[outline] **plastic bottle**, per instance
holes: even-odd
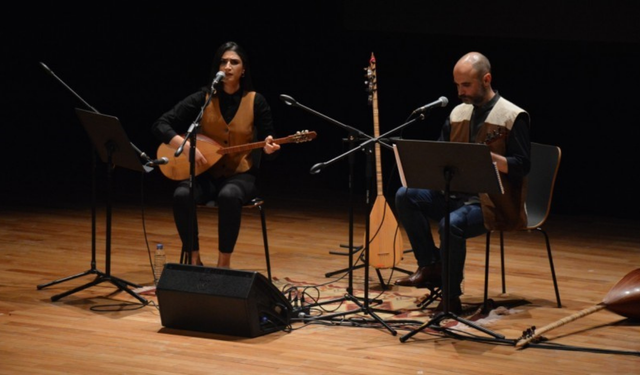
[[[159,243],[156,248],[154,259],[154,277],[156,284],[158,283],[166,262],[166,255],[164,249],[163,244]]]

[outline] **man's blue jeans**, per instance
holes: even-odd
[[[443,245],[445,220],[444,219],[447,210],[445,198],[443,192],[425,189],[413,189],[401,187],[397,192],[395,199],[398,218],[405,230],[410,242],[419,267],[427,266],[442,259],[439,248],[435,245],[430,224],[430,220],[437,222],[441,245]],[[451,290],[449,292],[449,297],[456,297],[462,294],[460,286],[462,281],[466,254],[466,239],[478,236],[487,232],[484,223],[481,206],[477,203],[467,204],[459,199],[449,198],[450,219],[449,226],[450,230],[449,243],[449,273]],[[442,286],[446,285],[447,280],[443,280]],[[447,273],[443,271],[443,276]]]

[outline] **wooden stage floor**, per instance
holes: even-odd
[[[551,216],[546,227],[551,239],[563,307],[557,309],[543,239],[538,233],[506,234],[507,295],[501,295],[497,245],[492,246],[490,297],[508,310],[485,327],[506,337],[506,343],[474,339],[469,336],[488,337],[476,330],[461,330],[462,338],[427,329],[402,342],[398,339],[428,321],[430,309],[413,309],[412,321],[397,324],[391,319],[396,336],[366,313],[347,315],[344,323],[306,324],[298,320],[291,323],[291,332],[276,332],[252,338],[162,328],[154,294],[142,295],[150,303],[145,306],[107,281],[52,302],[51,297],[93,280],[91,274],[40,289],[36,287],[90,269],[91,251],[91,207],[62,205],[0,207],[0,374],[471,374],[640,374],[640,324],[604,309],[547,332],[545,345],[516,349],[512,343],[530,326],[542,327],[598,303],[623,276],[640,266],[640,223],[616,219],[592,217]],[[286,282],[324,286],[324,290],[338,294],[349,285],[344,273],[328,278],[324,274],[347,267],[348,257],[329,254],[348,242],[349,227],[348,204],[323,201],[270,197],[266,207],[273,278],[280,289]],[[114,204],[112,223],[110,275],[141,285],[154,285],[148,250],[163,242],[170,262],[178,262],[180,245],[172,219],[170,204],[155,203],[144,206],[133,204]],[[258,212],[246,209],[232,268],[266,274]],[[473,306],[482,300],[484,273],[484,236],[469,241],[463,303]],[[369,269],[369,294],[405,308],[427,292],[423,289],[395,287],[383,291],[375,270]],[[216,218],[214,213],[201,214],[204,265],[215,265]],[[105,272],[105,208],[97,207],[97,269]],[[366,211],[359,205],[355,208],[354,243],[362,244]],[[354,294],[362,293],[365,273],[363,268],[353,271]],[[417,264],[410,253],[397,266],[413,272]],[[382,277],[390,280],[404,274],[383,268]],[[375,314],[386,322],[388,314]]]

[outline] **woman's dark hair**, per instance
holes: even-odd
[[[242,61],[244,68],[244,74],[240,80],[241,89],[245,91],[254,91],[251,75],[250,63],[246,51],[236,43],[232,41],[228,41],[220,46],[215,53],[211,69],[209,84],[213,81],[214,77],[218,73],[223,54],[227,51],[233,51],[237,53]]]

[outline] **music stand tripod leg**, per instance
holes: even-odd
[[[118,278],[112,277],[107,281],[109,281],[119,289],[127,293],[138,300],[144,305],[148,305],[148,301],[127,287],[127,286],[140,287],[140,286]]]
[[[357,305],[358,309],[324,315],[318,318],[314,318],[308,319],[308,321],[315,320],[327,320],[332,321],[338,317],[343,317],[350,314],[354,314],[360,312],[369,315],[373,318],[385,328],[390,331],[393,336],[397,335],[397,331],[390,326],[382,319],[376,314],[375,310],[362,304],[358,298],[350,294],[345,294],[339,301],[345,300],[350,301]],[[382,310],[381,312],[389,313],[393,314],[397,314],[397,312],[387,311]],[[344,321],[341,318],[340,321]]]
[[[351,250],[347,252],[330,251],[329,254],[334,255],[348,256],[352,256],[362,251],[364,247],[361,245],[359,246],[353,246]],[[332,272],[332,274],[341,273],[349,269],[350,268],[345,268],[345,269]],[[351,247],[347,244],[340,244],[339,247],[348,249]],[[361,258],[362,256],[361,255],[357,258]]]
[[[48,283],[42,284],[37,285],[37,290],[40,290],[48,287],[54,285],[81,277],[92,274],[95,274],[99,272],[95,269],[91,269],[80,273],[52,281]]]
[[[51,299],[54,302],[60,299],[104,282],[110,282],[120,290],[126,292],[141,302],[145,305],[148,304],[148,301],[131,290],[126,286],[128,285],[136,287],[140,287],[140,286],[118,278],[108,276],[105,274],[100,273],[94,280],[88,283],[65,292],[52,296]]]
[[[354,296],[352,290],[348,292],[342,297],[332,299],[308,304],[305,304],[304,308],[309,308],[341,302],[349,300],[352,298],[359,300],[364,300],[364,297],[358,297]],[[369,302],[382,305],[383,301],[379,299],[369,298]],[[383,312],[393,314],[400,314],[400,312],[382,310],[378,310],[378,312]]]
[[[55,302],[56,301],[62,298],[83,290],[98,284],[104,281],[105,280],[102,280],[100,276],[97,276],[94,280],[81,286],[75,288],[59,294],[55,295],[51,297],[51,301]]]
[[[365,267],[361,264],[356,266],[345,268],[337,270],[327,273],[325,273],[325,277],[331,277],[337,275],[335,274],[339,274],[352,271],[352,270],[356,270]]]
[[[364,264],[354,265],[352,259],[353,255],[359,252],[361,252],[359,256],[358,255],[358,260],[361,260],[363,256],[361,251],[363,248],[363,246],[357,246],[353,250],[346,254],[339,254],[342,255],[348,255],[351,259],[349,262],[349,267],[325,273],[325,277],[331,277],[341,273],[350,272],[364,267]],[[350,247],[347,244],[346,247]],[[345,246],[344,244],[340,246]]]

